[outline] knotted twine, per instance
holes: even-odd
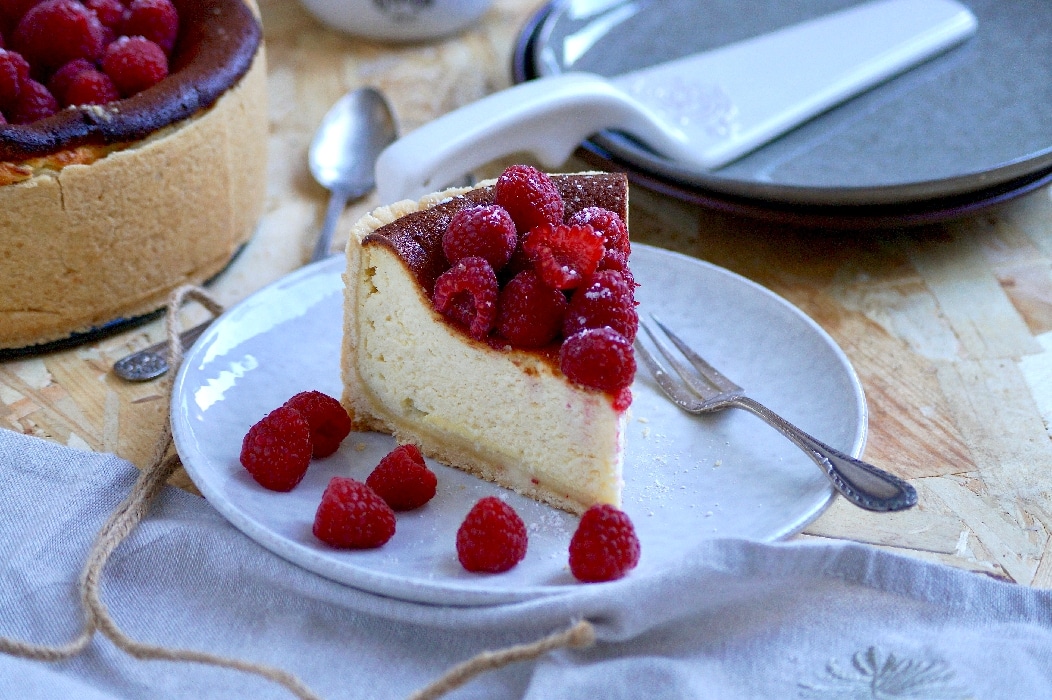
[[[161,431],[148,464],[140,473],[127,496],[114,510],[97,534],[80,577],[79,588],[84,624],[78,636],[69,643],[58,646],[35,644],[0,636],[0,652],[40,661],[60,661],[76,656],[88,646],[96,632],[100,632],[122,651],[140,660],[160,660],[202,663],[254,674],[281,685],[302,700],[322,700],[296,676],[276,667],[196,650],[173,648],[139,642],[126,635],[116,624],[102,600],[100,591],[103,569],[111,554],[145,517],[151,504],[181,462],[173,444],[170,416],[170,401],[166,400]],[[485,672],[519,662],[533,660],[559,648],[584,648],[593,644],[596,638],[591,624],[582,620],[564,630],[532,642],[495,651],[485,651],[454,667],[430,684],[411,695],[409,700],[435,700]],[[215,316],[223,311],[222,305],[200,287],[187,285],[176,289],[168,298],[165,328],[170,369],[162,380],[163,396],[170,397],[175,375],[183,357],[179,311],[186,302],[195,300]]]

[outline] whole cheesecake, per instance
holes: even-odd
[[[0,126],[0,334],[0,349],[25,348],[68,338],[121,319],[137,317],[162,307],[170,291],[183,284],[203,282],[218,273],[252,234],[262,211],[265,191],[267,126],[265,61],[260,23],[253,7],[240,0],[175,0],[180,26],[167,78],[135,95],[104,104],[69,107],[32,123]]]
[[[560,340],[537,348],[517,348],[496,331],[474,335],[436,310],[434,298],[443,272],[451,266],[443,252],[442,237],[454,216],[462,210],[491,205],[495,200],[495,183],[489,180],[472,189],[453,189],[379,208],[357,222],[349,237],[345,278],[345,323],[342,359],[343,401],[356,429],[391,432],[399,442],[415,443],[430,457],[559,508],[578,514],[597,503],[621,504],[624,425],[631,392],[592,388],[568,379],[560,364]],[[565,205],[566,219],[589,207],[600,207],[627,221],[628,189],[623,175],[588,173],[550,176]]]

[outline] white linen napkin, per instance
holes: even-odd
[[[566,595],[519,604],[463,609],[407,603],[362,592],[319,577],[274,556],[237,531],[200,498],[168,486],[156,500],[148,517],[115,551],[102,577],[102,598],[122,630],[137,641],[210,652],[284,668],[324,698],[400,698],[425,685],[452,666],[482,651],[532,641],[582,618],[592,621],[599,641],[587,650],[563,650],[484,674],[448,696],[456,698],[955,698],[1035,698],[1052,696],[1052,592],[1035,590],[853,544],[770,544],[725,540],[702,541],[676,569],[601,585],[583,585]],[[75,638],[82,623],[77,581],[97,530],[128,491],[139,472],[114,455],[83,452],[0,429],[0,636],[56,646]],[[0,698],[103,700],[141,698],[290,698],[288,690],[256,676],[194,663],[136,660],[98,634],[82,653],[66,661],[44,662],[0,654]]]

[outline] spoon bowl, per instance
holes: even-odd
[[[309,168],[316,181],[331,192],[324,222],[311,259],[317,261],[329,255],[334,228],[348,201],[362,197],[375,187],[374,165],[379,155],[386,147],[397,139],[397,127],[392,110],[383,94],[369,86],[350,91],[332,106],[323,119],[312,141],[308,154]]]

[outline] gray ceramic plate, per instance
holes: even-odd
[[[605,133],[594,138],[595,145],[643,171],[678,184],[725,195],[775,203],[818,205],[895,205],[962,196],[1026,179],[1052,168],[1052,3],[1047,0],[963,0],[980,21],[977,34],[963,45],[820,116],[744,158],[715,171],[693,171],[659,157],[618,134]],[[752,0],[745,11],[740,0],[571,0],[550,5],[533,28],[526,62],[534,76],[578,69],[610,76],[715,47],[857,4],[857,0],[810,0],[805,3],[780,0]],[[576,46],[572,63],[567,58],[566,45]]]

